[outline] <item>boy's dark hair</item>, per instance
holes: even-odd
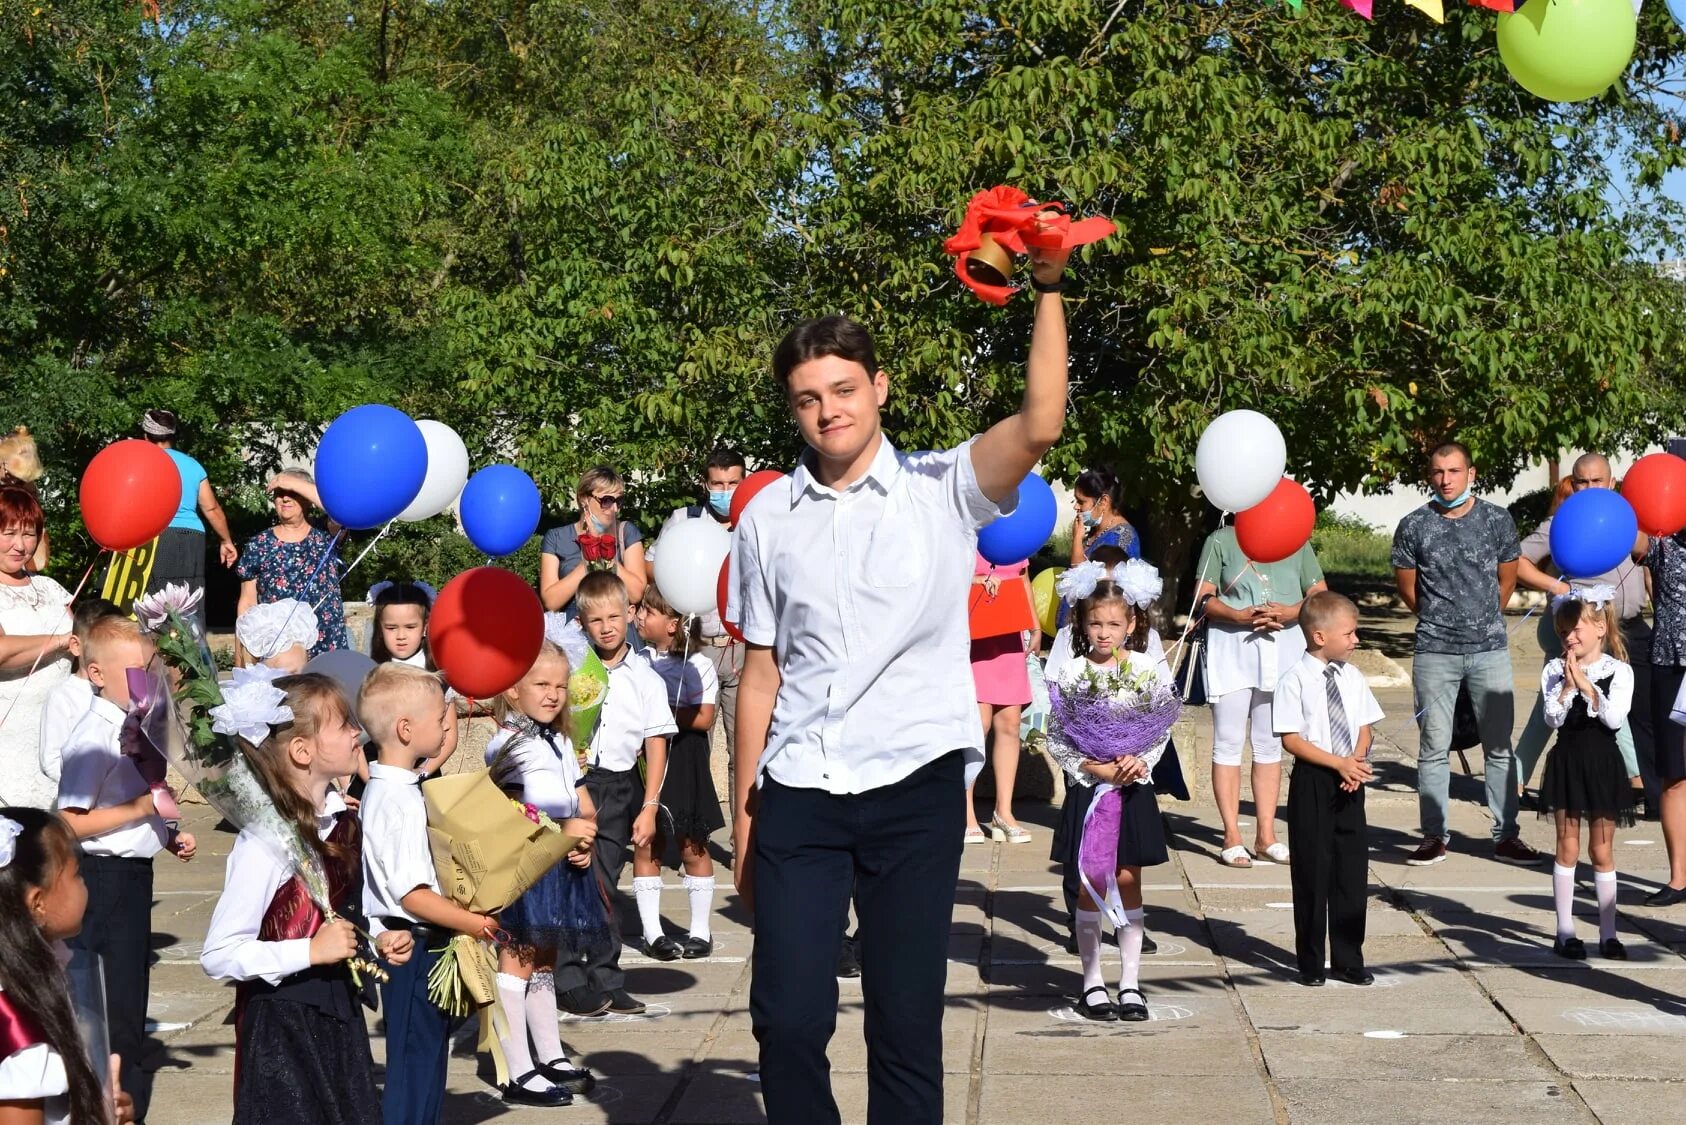
[[[582,579],[576,593],[576,601],[582,611],[589,605],[594,605],[609,601],[619,601],[623,604],[630,605],[630,595],[624,583],[617,574],[606,570],[590,572]]]
[[[128,616],[116,604],[104,598],[97,597],[77,602],[73,612],[73,633],[84,641],[90,634],[94,625],[103,619]]]
[[[732,449],[725,447],[717,447],[709,456],[704,465],[705,474],[710,469],[747,469],[746,461],[742,454]]]
[[[1113,568],[1128,561],[1129,556],[1127,551],[1123,548],[1113,544],[1103,544],[1086,554],[1087,560],[1099,563],[1107,567],[1109,571]]]
[[[803,321],[790,330],[777,345],[773,357],[773,372],[780,385],[788,389],[790,375],[795,368],[803,363],[827,356],[835,356],[860,363],[871,378],[879,372],[873,341],[868,331],[860,324],[839,313]]]
[[[1345,595],[1329,590],[1323,590],[1305,599],[1300,611],[1300,625],[1308,643],[1312,641],[1313,633],[1317,630],[1327,628],[1344,615],[1350,614],[1356,622],[1358,615],[1358,606]]]
[[[51,887],[64,866],[78,863],[76,840],[68,827],[56,814],[26,807],[4,807],[0,815],[21,827],[11,862],[0,868],[0,984],[12,1007],[35,1022],[46,1045],[57,1052],[63,1062],[69,1086],[70,1122],[106,1121],[101,1085],[82,1042],[64,975],[52,945],[32,919],[26,900],[30,889]]]
[[[1459,441],[1446,441],[1434,447],[1429,456],[1430,464],[1434,460],[1455,453],[1461,455],[1467,467],[1473,467],[1474,463],[1472,455],[1468,447]]]

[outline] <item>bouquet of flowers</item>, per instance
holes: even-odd
[[[561,613],[548,613],[546,617],[546,637],[563,650],[569,662],[567,734],[583,764],[590,740],[595,731],[609,688],[608,672],[576,621],[567,620]]]
[[[1164,745],[1183,705],[1172,683],[1162,679],[1156,667],[1126,665],[1103,669],[1088,662],[1072,682],[1048,687],[1053,730],[1050,735],[1088,761],[1112,762],[1124,757],[1139,756]],[[1114,877],[1123,804],[1121,788],[1110,784],[1097,784],[1084,819],[1078,866],[1083,884],[1095,902],[1102,903],[1117,928],[1128,926]]]
[[[129,675],[136,706],[125,726],[140,762],[159,757],[171,763],[214,809],[238,829],[249,830],[291,866],[328,923],[340,919],[330,897],[327,874],[318,854],[276,807],[235,739],[236,734],[255,744],[268,738],[272,725],[293,720],[283,692],[272,683],[283,673],[267,668],[238,669],[228,684],[218,684],[208,650],[187,617],[197,604],[201,592],[170,584],[160,591],[135,600],[133,608],[145,631],[152,635],[167,672],[132,670]],[[356,980],[364,970],[383,982],[387,976],[371,957],[357,956],[348,961]]]

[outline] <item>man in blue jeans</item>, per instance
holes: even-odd
[[[1420,867],[1443,861],[1448,846],[1449,752],[1459,688],[1467,688],[1474,707],[1483,749],[1487,803],[1493,820],[1493,857],[1506,862],[1537,865],[1544,857],[1517,837],[1517,772],[1512,750],[1515,687],[1502,611],[1517,580],[1520,545],[1514,522],[1506,510],[1472,495],[1476,472],[1467,447],[1450,441],[1432,451],[1429,468],[1430,502],[1405,516],[1395,532],[1391,559],[1400,596],[1417,615],[1413,677],[1420,732],[1418,763],[1419,814],[1423,841],[1406,862]]]

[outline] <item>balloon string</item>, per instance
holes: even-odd
[[[9,703],[4,714],[0,716],[0,730],[2,730],[22,695],[21,686],[38,670],[49,646],[49,640],[44,640],[33,662],[20,683],[20,690]],[[63,608],[63,612],[67,614],[71,613],[71,607],[83,591],[100,559],[106,552],[103,547],[95,556],[77,585],[69,601]],[[45,634],[49,638],[60,634]],[[55,621],[54,628],[59,622]]]
[[[336,530],[303,585],[303,589],[307,590],[313,584],[330,556],[334,554],[336,546],[345,533],[345,529]],[[299,599],[293,599],[293,604],[278,633],[278,637],[285,636],[287,628],[300,603]],[[261,661],[277,654],[272,652],[257,658]],[[319,607],[322,603],[320,601],[315,604]],[[326,594],[322,600],[326,600]]]
[[[378,533],[346,568],[341,577],[341,583],[355,569],[388,532],[397,520],[393,519],[387,522]],[[318,610],[332,594],[331,593],[326,593],[315,604],[313,608]]]

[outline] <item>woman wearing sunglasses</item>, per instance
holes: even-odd
[[[576,491],[580,514],[574,523],[547,531],[542,544],[539,590],[545,610],[573,615],[576,591],[585,575],[594,569],[613,570],[627,587],[630,602],[637,604],[647,580],[641,532],[635,525],[621,518],[625,495],[625,480],[609,466],[597,466],[583,473]]]

